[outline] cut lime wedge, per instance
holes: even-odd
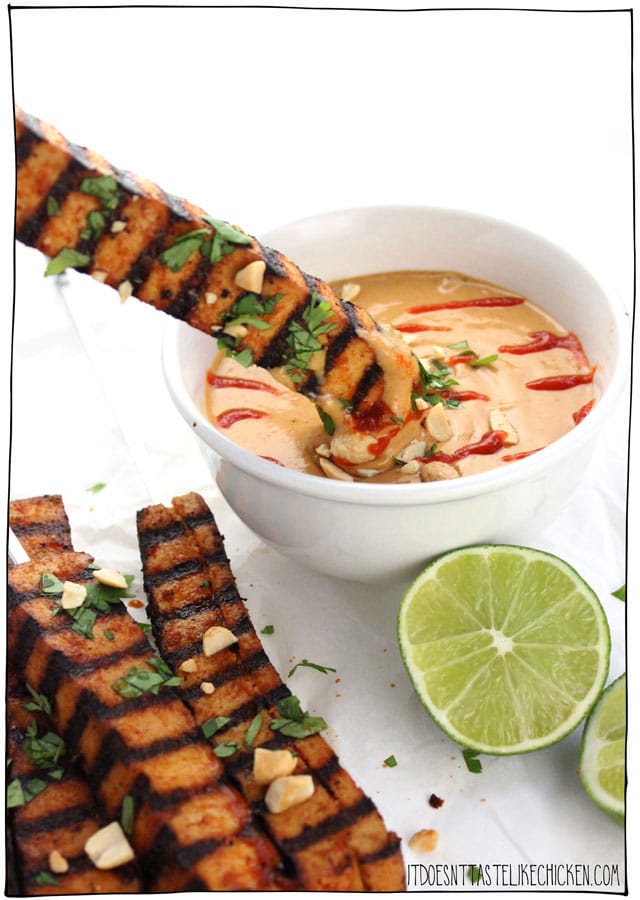
[[[583,734],[580,762],[580,775],[585,789],[593,801],[618,821],[623,821],[625,809],[625,753],[626,731],[626,674],[623,674],[605,689],[588,718]]]
[[[569,565],[553,555],[538,550],[510,545],[481,545],[450,551],[432,561],[407,590],[398,613],[398,635],[400,650],[410,678],[422,702],[438,724],[459,744],[485,753],[512,754],[532,751],[556,742],[573,730],[592,708],[604,684],[609,667],[610,639],[606,618],[595,593]]]

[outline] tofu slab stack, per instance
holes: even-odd
[[[122,299],[132,296],[223,341],[227,351],[245,364],[254,363],[271,371],[283,384],[310,397],[342,430],[372,446],[371,435],[389,433],[414,415],[412,392],[422,392],[418,361],[403,341],[382,331],[365,311],[338,297],[327,283],[303,272],[291,261],[230,224],[210,218],[201,208],[163,192],[158,186],[113,166],[95,153],[67,141],[55,128],[17,109],[16,118],[17,199],[16,238],[23,243],[36,248],[52,259],[50,274],[73,267],[118,290]],[[342,454],[348,458],[343,441]]]
[[[388,832],[372,801],[361,792],[319,733],[287,735],[277,728],[283,704],[293,699],[265,654],[239,594],[213,517],[198,494],[174,499],[172,507],[152,506],[137,514],[145,585],[157,651],[118,599],[97,606],[90,636],[60,604],[56,580],[84,585],[95,598],[95,568],[91,556],[73,551],[60,497],[12,503],[10,515],[32,560],[9,570],[9,736],[11,763],[8,779],[24,785],[25,801],[12,807],[10,825],[20,894],[211,890],[326,890],[403,891],[404,873],[398,837]],[[295,777],[303,774],[312,791],[306,798],[281,811],[270,810],[264,799],[269,787],[255,778],[255,750],[292,751]],[[107,823],[126,822],[131,855],[123,865],[99,870],[83,850],[87,838]],[[33,739],[56,735],[64,747],[53,774],[33,752]],[[215,653],[202,637],[212,630],[232,634],[232,642]],[[36,778],[47,785],[30,799],[28,785]]]

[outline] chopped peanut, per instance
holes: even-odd
[[[456,467],[447,463],[435,461],[423,463],[420,468],[420,477],[423,482],[451,479],[460,477],[460,474]]]
[[[253,775],[257,784],[269,784],[277,778],[291,775],[295,768],[297,761],[296,757],[290,751],[285,749],[273,750],[259,747],[254,751],[253,766]]]
[[[64,581],[63,592],[61,598],[61,605],[63,609],[75,609],[81,607],[86,597],[87,591],[85,586],[68,581]]]
[[[446,442],[452,437],[453,433],[447,417],[444,405],[439,403],[431,408],[426,419],[426,427],[428,432],[433,439],[439,443]]]
[[[290,775],[277,778],[271,783],[265,796],[265,803],[269,812],[274,813],[283,812],[288,809],[303,802],[314,794],[313,779],[311,775]]]
[[[422,853],[433,852],[437,847],[439,836],[438,831],[433,829],[422,829],[413,835],[408,842],[408,845],[413,851]]]
[[[48,863],[50,871],[55,874],[63,874],[69,871],[69,862],[56,848],[49,853]]]
[[[246,290],[257,294],[261,293],[263,286],[264,276],[266,268],[266,263],[261,260],[255,260],[236,273],[235,280],[236,285]]]
[[[119,823],[114,821],[93,834],[86,842],[84,846],[85,852],[97,868],[103,870],[112,869],[131,861],[135,858],[134,853]]]
[[[203,634],[203,652],[206,657],[211,656],[223,649],[227,648],[238,641],[238,638],[228,629],[222,626],[212,626]]]
[[[102,568],[97,570],[93,573],[96,580],[104,585],[116,588],[125,589],[127,588],[127,582],[123,575],[118,571],[106,568]]]

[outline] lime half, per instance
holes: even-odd
[[[625,802],[625,752],[626,730],[626,675],[622,675],[606,688],[591,713],[584,728],[580,761],[580,774],[584,787],[591,798],[603,809],[619,821],[624,820]]]
[[[589,712],[601,692],[609,669],[610,637],[606,619],[596,594],[569,565],[553,555],[533,549],[508,545],[482,545],[453,550],[433,560],[408,589],[401,603],[398,621],[398,637],[401,654],[414,687],[432,717],[456,742],[484,753],[512,754],[532,751],[556,742],[572,731]]]

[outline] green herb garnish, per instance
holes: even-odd
[[[86,491],[96,494],[106,488],[106,483],[99,482],[87,488],[86,487]]]
[[[318,337],[334,330],[338,325],[329,321],[332,315],[332,308],[328,301],[320,299],[317,291],[313,291],[309,303],[305,308],[302,314],[302,322],[294,321],[290,323],[286,338],[289,349],[285,370],[294,383],[299,383],[302,379],[309,366],[313,354],[323,347]]]
[[[29,702],[22,705],[24,709],[30,711],[40,711],[50,716],[52,711],[50,700],[45,695],[38,692],[27,682],[25,686],[33,699]]]
[[[480,358],[470,359],[468,364],[474,368],[490,365],[498,359],[498,354],[493,354]]]
[[[83,253],[71,248],[66,247],[61,249],[57,255],[50,260],[44,272],[45,276],[60,274],[70,267],[77,268],[83,268],[89,265],[90,261],[90,255]]]
[[[118,206],[120,195],[117,182],[113,176],[109,175],[92,176],[84,178],[79,187],[80,192],[93,196],[100,200],[101,207],[106,210],[111,211],[115,210]]]
[[[203,256],[213,264],[219,262],[223,257],[232,253],[237,245],[248,245],[252,243],[252,238],[227,223],[205,215],[203,219],[215,229],[215,233],[211,239],[204,242],[201,251]]]
[[[205,738],[210,738],[225,727],[231,720],[229,717],[219,716],[217,717],[213,717],[205,721],[201,727]]]
[[[47,885],[54,886],[58,886],[59,882],[50,872],[46,871],[42,871],[34,876],[33,881],[38,885],[42,886]]]
[[[451,388],[459,383],[451,377],[451,369],[437,360],[433,361],[435,371],[428,371],[422,362],[418,359],[418,364],[421,383],[421,394],[412,394],[412,405],[415,412],[415,401],[420,397],[431,405],[442,403],[451,408],[459,406],[460,401],[452,397],[446,398],[442,396],[442,392],[448,392]]]
[[[226,758],[231,756],[238,751],[239,747],[236,741],[227,741],[220,744],[214,748],[215,755],[220,758]]]
[[[323,410],[318,406],[316,404],[316,409],[321,420],[325,431],[329,435],[333,435],[335,431],[335,423],[331,416]]]
[[[133,797],[127,793],[123,799],[121,808],[120,823],[123,830],[127,835],[131,835],[133,830],[135,806]]]
[[[396,767],[397,765],[397,761],[394,755],[391,755],[384,760],[384,765],[390,768]]]
[[[128,588],[133,580],[133,576],[125,575],[127,589],[115,588],[95,582],[85,584],[86,596],[81,606],[73,609],[64,610],[73,620],[72,630],[89,639],[94,639],[93,628],[99,613],[108,613],[111,605],[120,603],[121,599],[133,596],[129,593]],[[63,583],[54,575],[50,573],[44,573],[41,578],[40,589],[44,594],[61,595],[64,588]],[[62,611],[59,596],[53,598],[57,606],[55,613]]]
[[[41,779],[35,778],[29,779],[23,783],[17,778],[9,783],[7,787],[7,808],[13,808],[18,807],[26,804],[47,788],[47,782]]]
[[[613,596],[622,601],[626,603],[626,583],[616,590],[612,592],[612,596]]]
[[[56,733],[49,731],[42,736],[38,735],[37,723],[33,722],[27,727],[22,746],[25,754],[34,765],[50,773],[54,777],[61,777],[63,771],[59,765],[59,761],[65,750],[64,741]]]
[[[275,629],[273,625],[272,624],[268,624],[261,630],[261,634],[267,635],[271,635],[274,634]]]
[[[116,638],[114,632],[109,629],[103,629],[103,635],[107,640],[112,641]]]
[[[54,575],[50,573],[43,573],[40,582],[40,589],[42,593],[53,594],[62,593],[64,586],[62,582]]]
[[[158,258],[161,263],[166,266],[174,273],[180,271],[186,263],[190,256],[201,248],[202,244],[203,238],[210,233],[207,229],[196,229],[185,233],[176,238],[173,243],[162,252]]]
[[[52,217],[61,215],[61,210],[60,205],[56,198],[51,195],[48,195],[46,203],[46,212],[48,217]]]
[[[261,727],[264,717],[264,710],[261,710],[253,719],[246,732],[244,740],[245,746],[251,748]]]
[[[161,659],[156,656],[147,661],[155,671],[141,667],[135,666],[125,675],[112,684],[112,689],[124,697],[131,698],[140,696],[148,692],[156,696],[162,687],[174,687],[180,685],[184,679],[179,676],[174,676],[167,664]]]
[[[475,750],[468,748],[464,748],[462,754],[468,770],[473,773],[478,773],[482,772],[482,766],[481,762],[478,758],[480,751]]]
[[[330,672],[336,672],[336,669],[331,667],[327,667],[311,662],[306,659],[304,659],[295,664],[288,674],[288,677],[291,677],[299,667],[306,667],[311,668],[326,674]]]
[[[306,712],[302,711],[299,699],[293,695],[278,702],[277,708],[281,718],[272,720],[270,724],[271,729],[291,737],[302,738],[318,733],[327,728],[324,718],[311,716]]]

